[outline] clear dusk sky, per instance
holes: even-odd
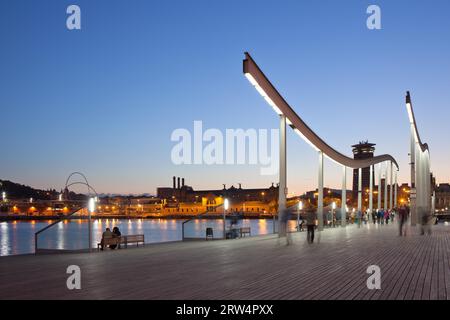
[[[186,177],[186,183],[197,189],[212,188],[241,183],[246,187],[265,187],[278,180],[278,176],[260,176],[258,166],[177,166],[171,163],[171,132],[179,127],[193,130],[193,120],[202,120],[204,128],[247,128],[264,129],[277,128],[279,119],[242,74],[243,51],[248,51],[290,104],[315,132],[336,149],[351,156],[351,145],[366,139],[376,144],[376,154],[391,153],[400,163],[399,182],[409,182],[409,128],[403,95],[410,89],[422,140],[430,144],[432,169],[439,182],[450,182],[450,18],[449,0],[415,1],[406,0],[282,1],[185,0],[181,1],[70,0],[1,0],[0,5],[0,121],[1,125],[0,178],[42,188],[61,188],[70,171],[83,171],[98,192],[125,193],[154,193],[157,186],[170,186],[173,175]],[[289,129],[288,133],[288,184],[290,193],[300,193],[317,187],[317,153]],[[81,7],[81,30],[69,31],[66,27],[66,9],[72,3]],[[366,9],[371,3],[381,6],[382,30],[368,30]],[[341,168],[326,160],[324,185],[339,188]]]

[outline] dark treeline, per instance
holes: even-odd
[[[62,191],[57,191],[54,189],[42,190],[33,188],[29,186],[24,185],[12,182],[8,180],[0,180],[0,197],[2,192],[6,192],[7,198],[11,199],[15,199],[32,198],[38,200],[53,200],[57,199],[59,195]],[[77,194],[73,192],[69,192],[69,198],[72,200],[81,200],[86,198],[86,196],[81,194]]]

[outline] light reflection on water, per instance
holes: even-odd
[[[10,229],[9,226],[10,224],[6,222],[2,222],[1,224],[0,222],[0,255],[6,255],[8,254],[8,250],[7,250],[9,242],[10,242],[9,237],[10,234],[9,229]]]
[[[177,241],[182,239],[182,224],[184,220],[170,219],[140,219],[136,220],[124,219],[100,219],[92,221],[92,247],[96,248],[103,232],[107,228],[119,227],[123,235],[132,234],[144,234],[146,243]],[[34,233],[54,222],[46,219],[45,221],[13,221],[0,223],[0,256],[20,254],[34,253]],[[75,250],[88,248],[88,221],[79,219],[61,222],[39,234],[39,248]],[[207,227],[212,227],[216,238],[223,237],[223,220],[197,219],[185,224],[185,237],[203,238]],[[269,219],[245,219],[239,221],[237,227],[250,227],[252,236],[268,234],[273,231],[273,221]],[[227,228],[231,222],[227,220]]]

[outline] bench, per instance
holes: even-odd
[[[136,235],[129,235],[121,236],[122,240],[123,238],[123,242],[120,243],[124,243],[127,248],[128,243],[129,244],[135,243],[137,247],[138,245],[139,247],[139,243],[145,244],[145,239],[144,234],[140,234]]]
[[[140,243],[145,244],[145,238],[143,234],[138,234],[140,235],[123,235],[119,237],[114,237],[104,238],[103,240],[103,246],[106,247],[112,245],[118,245],[120,249],[120,244],[124,244],[127,249],[128,244],[132,244],[135,243],[138,247]],[[102,245],[100,241],[97,245],[97,249],[99,249]]]
[[[241,227],[240,230],[240,237],[245,237],[245,235],[247,235],[251,236],[251,228],[249,227]]]
[[[239,228],[233,228],[226,232],[226,239],[232,239],[245,237],[247,235],[251,236],[251,228],[249,227],[243,227]]]
[[[106,247],[112,245],[117,245],[119,244],[121,240],[120,237],[109,237],[107,238],[103,238],[103,247]],[[99,242],[97,245],[97,250],[99,250],[102,245],[102,242]]]

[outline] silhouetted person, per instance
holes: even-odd
[[[101,250],[105,249],[104,248],[104,241],[105,239],[109,239],[113,237],[113,234],[109,228],[105,228],[107,229],[103,232],[101,242]]]
[[[305,222],[303,218],[302,217],[297,227],[297,229],[300,233],[300,231],[304,231],[304,228]]]
[[[329,213],[328,211],[327,217],[327,221],[326,219],[327,223],[327,226],[330,227],[332,226],[332,222],[333,218],[331,210]]]
[[[314,241],[314,234],[315,230],[316,222],[317,215],[315,211],[311,210],[307,213],[306,219],[307,229],[307,239],[308,243],[313,243]]]
[[[384,210],[382,209],[380,209],[378,213],[378,223],[380,224],[384,224]]]
[[[399,235],[401,236],[406,235],[406,230],[404,230],[404,226],[406,222],[408,217],[408,213],[406,207],[402,205],[398,211],[399,227]]]
[[[119,238],[121,237],[121,233],[118,227],[114,227],[112,233],[112,237],[115,238]],[[112,244],[114,245],[110,245],[111,250],[112,249],[115,249],[117,246],[117,244]],[[120,240],[118,240],[119,242],[118,246],[119,246],[120,249]]]
[[[387,209],[384,213],[384,217],[386,225],[388,225],[389,221],[390,214],[388,210]]]

